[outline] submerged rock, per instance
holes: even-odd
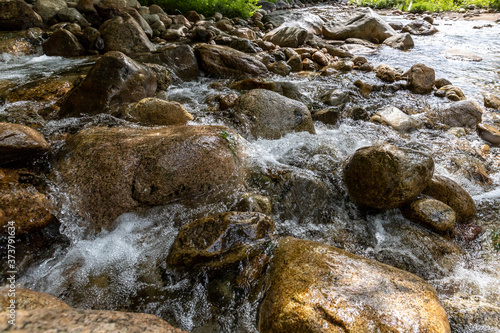
[[[401,332],[417,331],[422,332],[451,332],[446,313],[439,302],[436,292],[429,284],[415,275],[375,261],[363,258],[333,247],[305,240],[300,240],[288,237],[281,240],[270,265],[268,289],[259,311],[259,331],[263,333],[292,332]]]
[[[188,203],[197,200],[219,201],[231,193],[237,185],[243,182],[243,146],[237,135],[225,127],[217,126],[170,126],[162,128],[92,128],[83,130],[69,139],[56,163],[53,176],[58,176],[66,185],[75,211],[83,213],[94,229],[110,229],[113,222],[120,214],[169,203],[174,201]],[[222,198],[217,197],[221,193]]]
[[[168,264],[174,267],[192,269],[195,265],[200,265],[214,269],[221,269],[251,258],[264,250],[271,239],[275,224],[271,218],[263,214],[255,212],[227,212],[219,215],[207,217],[191,222],[180,230],[167,259]]]
[[[455,228],[456,215],[455,211],[449,206],[439,200],[431,199],[419,199],[401,208],[401,210],[404,216],[408,219],[423,226],[442,233],[450,232]]]
[[[346,162],[343,169],[343,178],[351,199],[359,206],[365,206],[380,209],[390,209],[398,207],[414,199],[429,185],[434,169],[434,163],[432,157],[422,152],[405,148],[401,148],[388,144],[359,148]]]
[[[334,20],[325,24],[323,27],[323,35],[328,39],[344,40],[348,38],[358,38],[368,40],[375,43],[382,43],[388,38],[397,34],[397,32],[376,13],[371,8],[361,8],[352,13],[349,17],[341,20]]]
[[[156,91],[157,85],[157,81],[156,76],[150,68],[136,62],[120,52],[114,51],[106,54],[98,59],[86,77],[81,83],[68,93],[61,106],[60,113],[60,117],[77,116],[86,114],[91,115],[106,112],[116,112],[121,105],[132,102],[136,102],[147,97],[153,96]]]
[[[259,77],[268,75],[268,70],[265,65],[255,58],[244,53],[226,46],[201,44],[196,47],[196,54],[199,59],[201,67],[209,74],[219,77],[243,78],[250,77]]]
[[[464,50],[460,49],[448,49],[444,51],[444,54],[447,59],[465,61],[469,61],[478,62],[483,61],[481,57],[469,51]]]
[[[459,184],[448,178],[443,176],[435,175],[429,184],[422,193],[446,204],[452,208],[457,213],[457,221],[460,222],[471,218],[475,216],[477,212],[476,206],[472,198]]]
[[[238,117],[247,117],[243,122],[248,123],[248,129],[251,135],[256,138],[277,139],[288,133],[306,131],[313,134],[315,133],[314,127],[309,109],[303,103],[283,96],[275,92],[263,89],[254,89],[240,97],[234,107],[234,114]]]
[[[50,147],[50,145],[45,139],[42,134],[31,128],[23,125],[7,123],[0,123],[0,165],[18,161],[28,160],[38,156],[48,151]]]

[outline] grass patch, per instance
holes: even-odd
[[[435,1],[427,0],[352,0],[351,2],[361,6],[366,6],[377,9],[391,8],[400,9],[404,11],[419,12],[428,11],[432,12],[449,11],[455,11],[461,8],[465,8],[470,5],[474,5],[478,7],[487,8],[500,8],[500,0],[439,0]]]
[[[215,12],[219,12],[228,17],[240,17],[244,18],[252,16],[255,11],[259,8],[257,5],[257,0],[138,0],[143,5],[149,6],[155,4],[170,12],[177,10],[179,10],[184,13],[191,11],[195,11],[206,16],[213,16]]]

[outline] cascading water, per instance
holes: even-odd
[[[488,154],[477,154],[484,144],[475,133],[466,133],[460,138],[445,131],[426,128],[407,134],[401,134],[388,127],[360,120],[342,119],[339,124],[332,126],[315,123],[317,135],[306,133],[293,133],[276,140],[253,139],[247,152],[254,171],[289,172],[294,175],[290,183],[291,190],[282,195],[280,203],[275,205],[272,216],[276,224],[276,234],[312,240],[343,248],[350,252],[390,264],[423,277],[437,289],[442,300],[460,296],[478,298],[496,306],[500,304],[500,255],[493,247],[491,233],[500,227],[500,148],[492,148]],[[60,184],[53,184],[52,196],[63,204],[59,216],[63,231],[70,240],[70,247],[58,249],[52,257],[33,264],[20,280],[23,285],[58,296],[75,307],[102,309],[119,309],[156,314],[174,325],[193,332],[257,332],[256,321],[258,305],[261,295],[234,288],[224,276],[212,279],[209,272],[199,271],[190,274],[177,272],[166,266],[165,261],[171,246],[180,228],[202,212],[224,212],[233,208],[231,202],[194,208],[176,204],[155,208],[140,214],[127,213],[117,218],[113,231],[104,231],[92,236],[73,226],[72,213],[64,203],[65,193]],[[377,214],[363,214],[349,201],[341,179],[343,161],[358,148],[384,142],[417,149],[432,155],[436,164],[436,172],[455,180],[472,195],[479,209],[478,224],[483,227],[483,233],[473,242],[449,241],[407,221],[398,210]],[[382,46],[366,57],[376,65],[383,63],[406,70],[417,62],[436,69],[436,77],[444,77],[463,90],[468,98],[482,103],[481,93],[500,94],[500,44],[497,37],[500,25],[481,29],[471,29],[482,22],[437,21],[441,32],[432,37],[415,37],[415,48],[406,52]],[[383,89],[366,98],[357,93],[352,83],[358,79],[374,84],[381,84],[373,73],[349,72],[330,76],[308,76],[272,77],[273,81],[289,81],[295,83],[301,92],[317,104],[323,92],[333,89],[346,89],[351,91],[346,108],[360,107],[370,113],[384,106],[393,105],[415,115],[444,103],[443,99],[431,96],[417,96],[403,90]],[[74,69],[87,60],[69,60],[45,56],[7,57],[0,56],[0,84],[7,81],[13,86]],[[180,102],[197,118],[192,124],[216,124],[232,127],[233,123],[210,109],[211,97],[222,93],[211,85],[217,80],[202,78],[196,81],[174,84],[162,97]],[[42,132],[52,134],[70,129],[74,131],[88,124],[131,124],[110,116],[96,116],[83,119],[67,119],[45,123]],[[474,173],[452,161],[466,160],[471,156],[489,167],[488,181],[478,181]],[[475,52],[484,59],[480,62],[464,62],[446,59],[443,50],[457,47]],[[335,14],[335,7],[323,6],[307,10],[328,18]],[[470,322],[466,332],[494,332],[494,328],[482,327]],[[11,104],[5,102],[0,108],[0,116],[6,117]],[[227,87],[228,80],[218,80],[224,84],[223,92],[234,92]],[[400,21],[400,17],[387,17],[387,21]],[[490,121],[495,115],[487,114],[483,120]]]

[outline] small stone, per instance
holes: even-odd
[[[482,139],[488,142],[494,147],[500,147],[500,129],[497,128],[493,126],[486,124],[478,124],[476,129],[478,134],[481,138]]]
[[[433,199],[419,199],[401,208],[402,213],[405,217],[413,222],[418,223],[435,231],[443,233],[452,231],[455,225],[456,215],[454,211],[451,207],[440,201]]]
[[[333,108],[328,108],[330,109],[319,110],[321,111],[315,112],[312,116],[313,120],[320,121],[326,124],[335,125],[338,121],[339,120],[341,115],[339,111],[337,109]]]
[[[271,63],[268,67],[269,70],[274,73],[283,76],[287,76],[291,71],[291,66],[289,66],[286,62],[282,61],[276,61],[278,62]]]
[[[312,56],[312,60],[322,66],[327,66],[329,63],[329,61],[325,54],[320,51],[316,51]]]
[[[194,119],[192,115],[186,111],[184,107],[180,103],[162,100],[157,98],[146,98],[136,103],[134,103],[125,108],[123,116],[127,120],[140,123],[144,125],[160,126],[177,125],[184,125]]]
[[[222,97],[220,100],[220,110],[226,110],[232,108],[236,103],[239,97],[237,94],[233,93],[232,93]]]
[[[393,106],[389,106],[376,113],[369,121],[386,125],[391,127],[399,132],[410,132],[421,126],[415,119]]]
[[[488,108],[492,108],[498,110],[500,110],[500,97],[490,94],[485,94],[484,97],[484,106]]]
[[[377,77],[383,81],[390,83],[394,82],[396,78],[396,74],[393,68],[387,65],[383,64],[380,65],[376,67],[376,77]]]

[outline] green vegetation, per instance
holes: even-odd
[[[195,11],[206,16],[212,16],[215,12],[219,12],[228,17],[250,17],[259,8],[256,4],[258,0],[139,0],[142,5],[151,5],[156,4],[166,10],[171,12],[179,9],[181,12],[186,13],[189,11]]]
[[[406,11],[419,12],[428,11],[435,12],[451,10],[453,11],[461,8],[465,8],[470,5],[486,8],[488,7],[495,8],[500,8],[500,0],[352,0],[352,2],[362,6],[367,6],[378,9],[387,8],[397,8]]]
[[[494,249],[498,251],[500,251],[500,229],[497,229],[493,231],[491,235],[491,238],[493,242]]]

